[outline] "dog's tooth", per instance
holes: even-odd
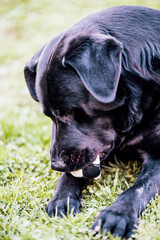
[[[74,171],[69,172],[75,177],[83,177],[83,173],[81,168],[80,170]]]
[[[99,154],[98,154],[95,161],[91,163],[98,165],[96,164],[100,164],[100,159]]]

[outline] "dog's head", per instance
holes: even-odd
[[[122,44],[114,38],[100,34],[80,34],[70,35],[64,34],[63,36],[59,36],[50,41],[47,45],[38,51],[30,61],[26,64],[25,71],[25,77],[28,87],[33,98],[41,103],[44,113],[50,117],[53,122],[51,146],[50,150],[51,158],[51,165],[53,169],[67,172],[72,171],[89,166],[96,158],[99,153],[102,159],[110,152],[114,145],[116,134],[112,125],[112,117],[111,110],[121,103],[117,100],[117,91],[121,70],[121,66]]]

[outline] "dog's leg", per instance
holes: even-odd
[[[78,213],[80,208],[82,204],[81,201],[81,197],[82,191],[87,184],[88,182],[89,181],[83,178],[77,178],[72,176],[71,174],[63,173],[57,184],[55,192],[53,197],[46,207],[46,211],[51,218],[52,216],[56,215],[62,218],[63,214],[71,213],[72,212],[73,214]]]
[[[136,226],[138,222],[138,216],[145,208],[149,204],[151,199],[154,198],[156,193],[160,194],[160,160],[154,160],[150,157],[148,155],[144,162],[142,170],[135,183],[132,187],[123,192],[117,199],[114,203],[102,211],[93,225],[92,228],[96,232],[100,230],[101,226],[101,232],[107,231],[111,232],[114,236],[119,235],[120,237],[124,237],[129,238],[133,233]]]

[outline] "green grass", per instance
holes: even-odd
[[[23,76],[23,68],[26,62],[33,54],[40,47],[53,36],[65,28],[69,26],[88,14],[110,6],[123,4],[142,5],[158,8],[160,8],[160,0],[151,1],[141,0],[137,1],[91,0],[70,0],[66,1],[50,0],[41,1],[35,0],[1,0],[0,13],[0,36],[1,40],[0,61],[0,240],[22,240],[76,239],[89,240],[106,238],[99,234],[94,236],[90,228],[95,219],[98,212],[115,201],[119,194],[133,184],[140,169],[137,162],[124,164],[119,161],[110,164],[103,169],[103,178],[88,187],[83,193],[83,200],[84,206],[80,214],[75,217],[70,216],[62,219],[56,218],[50,219],[44,211],[45,206],[54,193],[55,186],[60,174],[50,169],[49,149],[51,133],[51,123],[49,119],[44,116],[38,103],[34,102],[29,95]],[[153,239],[160,239],[160,199],[157,195],[140,218],[138,230],[135,234],[136,239],[148,240]]]

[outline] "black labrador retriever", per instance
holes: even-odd
[[[92,227],[95,232],[99,230],[99,222],[101,222],[101,231],[106,230],[117,236],[129,238],[138,222],[138,216],[155,195],[160,193],[160,11],[143,7],[121,6],[107,9],[87,17],[54,38],[37,52],[25,67],[25,78],[32,97],[41,103],[44,113],[52,119],[53,125],[50,153],[52,169],[63,172],[56,188],[54,196],[46,208],[47,213],[52,217],[55,213],[59,216],[66,213],[68,196],[70,200],[70,210],[74,208],[74,213],[78,212],[81,205],[81,194],[88,181],[85,177],[77,178],[71,175],[70,172],[91,166],[98,155],[102,161],[114,151],[137,153],[143,161],[142,170],[134,185],[122,193],[112,205],[104,209],[99,215]]]

